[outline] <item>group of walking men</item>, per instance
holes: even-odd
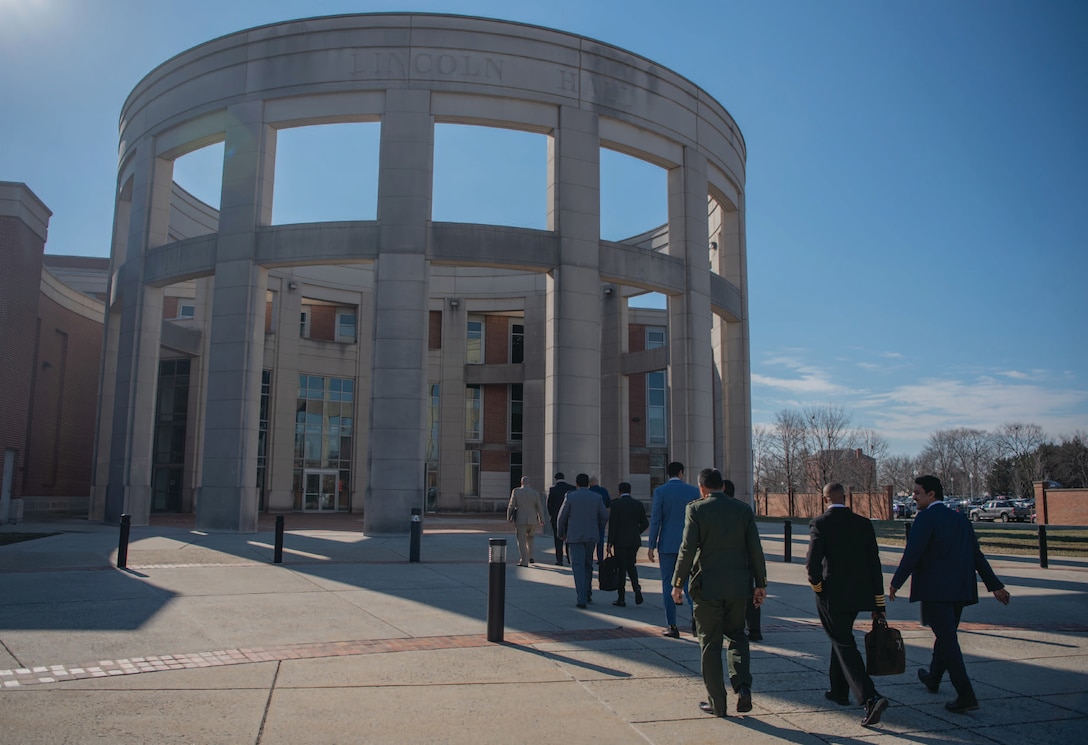
[[[727,717],[725,675],[721,653],[726,643],[730,686],[737,697],[736,712],[752,711],[750,641],[760,641],[759,610],[766,598],[767,567],[751,507],[735,498],[735,487],[715,468],[700,471],[697,488],[683,481],[684,465],[675,462],[668,465],[669,480],[654,490],[649,530],[649,560],[660,566],[667,636],[677,638],[676,607],[686,599],[692,610],[693,633],[699,637],[701,670],[708,697],[698,708],[714,716]],[[936,694],[946,671],[957,696],[944,707],[957,714],[979,708],[956,635],[963,608],[978,601],[976,572],[998,601],[1008,605],[1010,596],[981,552],[971,523],[961,514],[944,506],[942,485],[934,475],[916,478],[913,494],[919,510],[899,564],[887,589],[893,602],[908,577],[912,577],[910,602],[921,601],[922,623],[931,627],[935,638],[930,665],[916,672],[921,684]],[[828,701],[849,706],[851,693],[863,710],[862,725],[876,725],[890,702],[877,691],[854,639],[853,626],[859,613],[869,610],[874,621],[885,617],[884,579],[872,521],[849,510],[843,485],[834,482],[823,487],[826,511],[811,521],[805,572],[815,596],[817,615],[831,643]],[[558,473],[547,502],[559,565],[565,554],[571,564],[579,609],[592,602],[592,557],[608,522],[609,551],[621,558],[624,568],[615,605],[625,606],[624,573],[631,578],[636,604],[643,600],[635,564],[646,522],[644,506],[630,496],[630,483],[619,484],[620,498],[612,502],[611,520],[605,498],[591,489],[588,475],[579,474],[573,487]],[[526,550],[519,523],[518,542],[523,566],[532,561],[531,530]],[[535,524],[544,524],[538,495],[530,511]]]

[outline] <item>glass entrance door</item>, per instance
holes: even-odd
[[[339,473],[335,470],[325,469],[305,469],[304,477],[303,511],[335,511],[339,509],[337,482]]]

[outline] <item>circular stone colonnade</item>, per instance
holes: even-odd
[[[124,104],[91,517],[116,522],[123,512],[145,525],[152,510],[157,387],[164,350],[180,351],[193,360],[186,451],[198,529],[253,532],[260,509],[289,510],[298,488],[289,475],[295,429],[295,382],[301,343],[268,330],[296,327],[300,284],[337,292],[354,282],[360,340],[346,376],[354,381],[353,510],[363,512],[366,533],[406,533],[410,509],[421,506],[432,372],[427,338],[439,310],[444,344],[464,338],[465,316],[475,304],[524,313],[525,362],[481,371],[444,363],[441,384],[463,387],[470,378],[524,384],[525,473],[593,472],[609,484],[628,477],[626,374],[666,367],[668,384],[668,458],[686,463],[691,477],[701,466],[718,466],[750,502],[752,465],[744,205],[745,145],[727,110],[692,82],[630,52],[572,34],[495,20],[428,14],[366,14],[300,20],[251,29],[210,41],[168,60],[142,80]],[[431,221],[431,205],[435,123],[485,125],[548,136],[546,230]],[[380,122],[376,221],[271,225],[277,134],[280,129],[336,122]],[[600,148],[641,158],[667,170],[668,223],[650,239],[611,242],[600,240]],[[224,144],[222,191],[218,210],[196,203],[173,184],[174,159],[218,141]],[[667,348],[627,353],[627,296],[648,290],[667,296]],[[194,324],[182,330],[163,322],[164,288],[186,282],[198,288]],[[262,395],[269,371],[284,393],[273,393],[266,467],[273,472],[264,505],[257,485]],[[441,413],[463,423],[464,402],[444,388]],[[455,467],[464,439],[442,437]]]

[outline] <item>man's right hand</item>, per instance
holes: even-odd
[[[654,549],[650,548],[648,550],[648,560],[651,564],[655,562],[655,554]]]

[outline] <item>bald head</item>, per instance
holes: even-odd
[[[845,504],[845,490],[841,483],[828,483],[823,489],[823,495],[826,500],[834,504]]]

